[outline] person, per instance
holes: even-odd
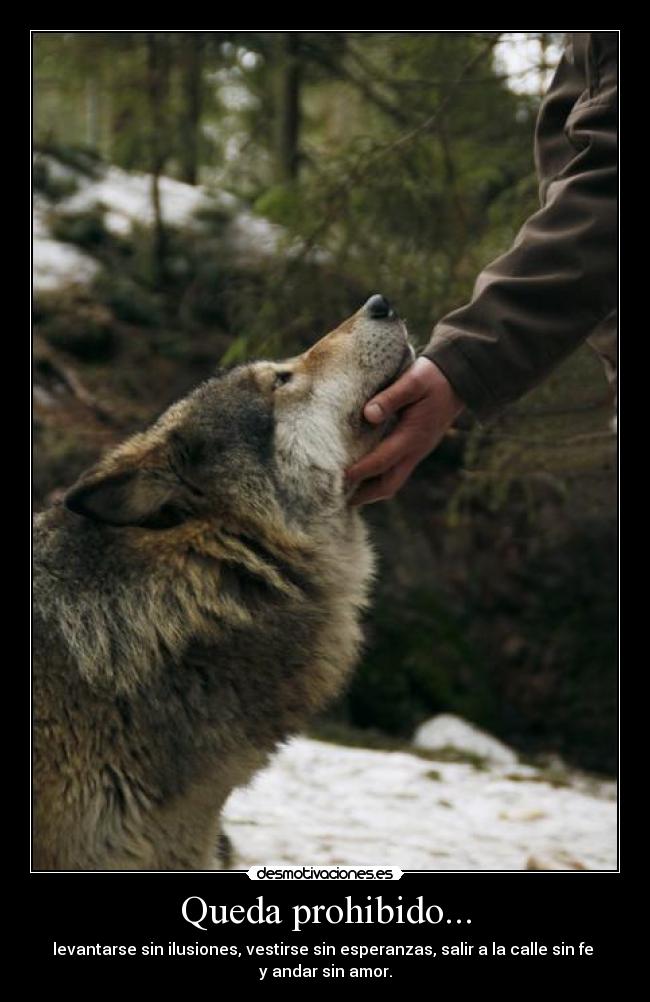
[[[476,281],[471,301],[437,323],[428,347],[404,375],[365,405],[364,418],[376,424],[397,415],[395,429],[370,453],[347,471],[353,504],[360,505],[392,497],[424,457],[435,448],[458,415],[466,409],[481,421],[489,419],[540,382],[586,339],[602,356],[611,381],[616,369],[618,176],[617,171],[618,67],[618,31],[569,34],[559,65],[540,109],[535,132],[535,162],[540,188],[541,208],[528,219],[519,232],[511,249],[485,268]]]

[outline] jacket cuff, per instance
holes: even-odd
[[[495,416],[506,404],[496,398],[463,349],[461,340],[462,332],[448,327],[438,327],[435,336],[421,354],[436,364],[447,378],[458,396],[477,419],[482,422],[486,421]]]

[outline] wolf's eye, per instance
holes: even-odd
[[[275,377],[274,388],[282,386],[290,382],[293,377],[293,372],[286,370],[288,371],[280,371],[276,372]]]

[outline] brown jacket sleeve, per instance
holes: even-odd
[[[548,93],[543,101],[536,129],[535,154],[542,206],[523,226],[510,250],[487,267],[478,277],[470,303],[448,315],[435,327],[430,344],[423,353],[440,367],[468,408],[480,419],[487,419],[538,383],[571,353],[617,305],[617,102],[618,32],[596,32],[571,36]]]

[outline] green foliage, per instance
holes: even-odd
[[[54,142],[59,148],[62,142],[77,149],[83,145],[126,169],[149,169],[151,162],[153,137],[163,143],[165,160],[178,167],[182,164],[188,137],[184,122],[187,111],[186,77],[187,73],[186,33],[164,32],[41,32],[35,34],[34,55],[36,90],[35,115],[35,134],[37,142],[44,148]],[[166,129],[164,136],[153,136],[150,115],[150,81],[147,46],[152,33],[161,52]],[[218,107],[218,96],[203,78],[199,85],[199,105],[204,115],[212,115]],[[205,36],[206,69],[219,65],[220,33],[198,33]],[[213,144],[204,133],[198,137],[199,155],[203,161],[213,154]]]
[[[358,727],[378,726],[390,733],[408,736],[419,722],[436,713],[451,710],[470,719],[481,719],[485,724],[494,718],[491,693],[482,676],[481,660],[467,638],[467,626],[441,594],[416,590],[388,601],[380,597],[370,627],[368,648],[349,690],[346,706],[350,721]]]
[[[96,178],[102,166],[101,159],[96,150],[81,143],[73,143],[57,141],[50,139],[35,142],[36,158],[36,164],[42,169],[47,167],[42,155],[49,155],[55,158],[62,165],[90,179]]]
[[[150,169],[154,138],[168,174],[182,171],[186,142],[188,52],[200,42],[201,70],[199,158],[204,177],[249,199],[256,211],[285,226],[289,236],[326,251],[357,287],[385,292],[408,319],[416,340],[425,340],[435,319],[465,298],[481,265],[504,249],[535,202],[531,145],[535,101],[512,92],[494,67],[494,37],[488,33],[438,32],[294,32],[291,58],[297,61],[300,113],[296,152],[300,173],[292,184],[276,184],[276,138],[283,98],[277,84],[288,52],[281,33],[260,32],[154,33],[164,75],[158,119],[165,122],[164,134],[153,136],[148,32],[38,33],[35,44],[37,136],[46,149],[54,142],[68,149],[90,141],[111,160],[127,168]],[[266,347],[266,329],[274,320],[259,311],[207,304],[205,316],[232,323],[238,343]],[[260,335],[247,329],[251,315]]]
[[[82,248],[94,251],[103,245],[110,239],[104,223],[104,212],[100,205],[81,212],[59,214],[52,214],[50,221],[50,229],[54,239],[75,244]]]
[[[616,764],[617,722],[617,626],[616,593],[612,570],[616,565],[616,527],[591,520],[574,530],[563,548],[542,553],[532,559],[522,575],[517,617],[524,644],[518,655],[520,673],[508,681],[509,694],[522,713],[520,729],[547,740],[551,737],[562,754],[580,749],[579,761],[588,768],[613,770]]]
[[[253,206],[254,211],[274,222],[294,230],[300,229],[300,222],[304,212],[302,193],[300,189],[289,185],[284,184],[272,186],[263,192],[256,200]]]
[[[39,333],[54,347],[67,352],[82,361],[105,362],[112,358],[116,345],[114,325],[116,319],[109,310],[86,295],[65,293],[40,297],[37,319]]]
[[[34,162],[32,179],[34,191],[42,195],[52,202],[57,202],[74,194],[78,189],[78,183],[73,177],[55,176],[44,159],[36,157]]]
[[[163,318],[163,308],[160,297],[132,279],[124,275],[101,273],[95,281],[95,290],[100,301],[110,308],[117,318],[126,323],[148,328],[160,326]]]

